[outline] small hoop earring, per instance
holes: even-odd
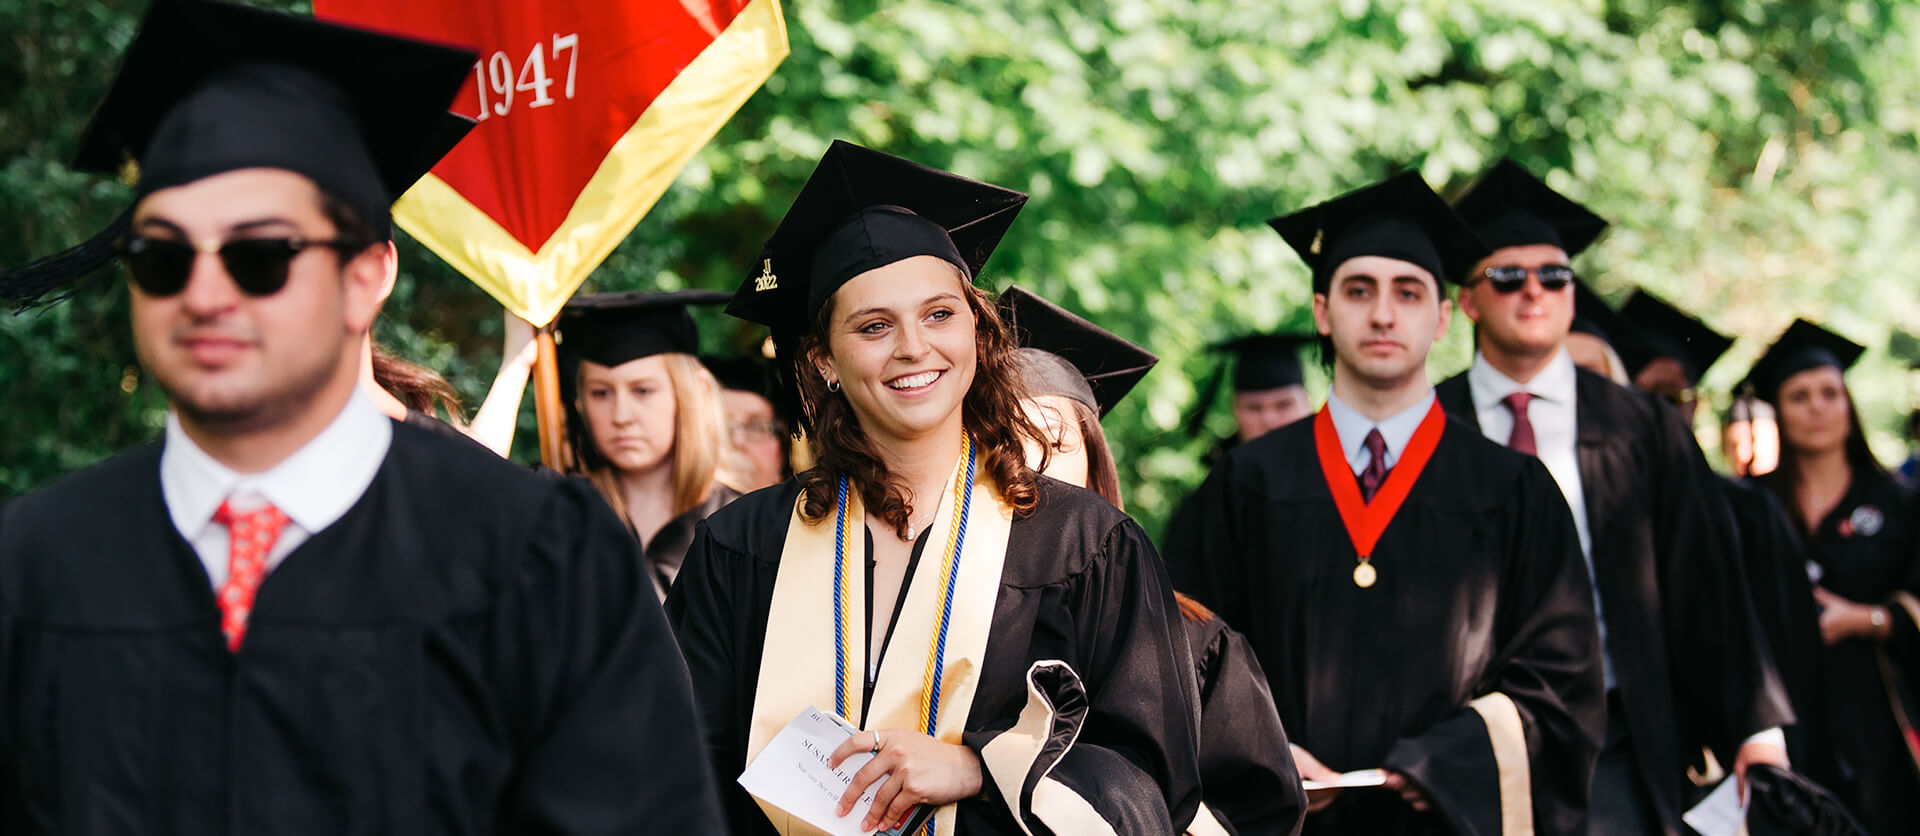
[[[829,392],[838,392],[841,388],[840,382],[836,380],[827,381],[826,387]]]

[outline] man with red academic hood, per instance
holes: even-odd
[[[1427,354],[1449,324],[1452,307],[1441,284],[1487,252],[1447,206],[1411,172],[1272,222],[1313,270],[1314,318],[1334,354],[1332,395],[1320,413],[1238,446],[1220,462],[1192,500],[1196,519],[1165,550],[1194,595],[1246,635],[1269,679],[1303,779],[1354,783],[1356,770],[1384,769],[1384,787],[1311,792],[1307,834],[1584,834],[1587,791],[1604,715],[1596,628],[1590,589],[1570,514],[1541,463],[1495,445],[1442,411],[1424,373]]]

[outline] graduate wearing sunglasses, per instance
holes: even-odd
[[[219,2],[156,0],[84,138],[76,168],[103,173],[138,165],[134,206],[123,228],[28,270],[0,275],[0,294],[22,300],[86,272],[101,249],[114,249],[129,267],[131,328],[141,363],[170,401],[164,437],[0,507],[0,830],[12,833],[720,833],[721,826],[684,668],[631,537],[587,483],[535,475],[469,443],[388,418],[359,382],[366,337],[384,297],[390,204],[452,144],[440,130],[475,57],[473,52]]]
[[[1606,222],[1550,188],[1514,162],[1502,160],[1455,207],[1493,251],[1473,267],[1459,294],[1460,308],[1476,324],[1476,356],[1471,368],[1436,387],[1446,410],[1496,442],[1540,457],[1566,498],[1593,578],[1606,664],[1609,728],[1593,782],[1591,833],[1685,833],[1680,818],[1688,763],[1707,747],[1739,776],[1754,762],[1785,766],[1782,726],[1791,721],[1782,686],[1764,648],[1736,551],[1719,522],[1721,490],[1677,412],[1654,396],[1626,389],[1574,364],[1564,346],[1577,312],[1570,261],[1601,235]]]

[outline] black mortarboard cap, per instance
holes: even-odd
[[[81,171],[120,172],[131,160],[139,166],[139,195],[239,168],[279,168],[305,175],[379,227],[384,225],[389,206],[459,140],[447,107],[471,73],[474,51],[286,14],[208,0],[155,0],[82,140],[73,166]]]
[[[827,150],[735,294],[726,312],[795,337],[804,332],[825,301],[846,281],[862,273],[915,256],[930,255],[948,260],[973,280],[1027,199],[1023,194],[942,171],[837,139]]]
[[[1322,203],[1269,221],[1312,270],[1314,292],[1325,292],[1332,274],[1347,260],[1366,255],[1382,256],[1414,263],[1431,272],[1440,281],[1457,280],[1490,251],[1474,233],[1416,173],[1410,171]]]
[[[1756,395],[1769,402],[1775,401],[1780,385],[1795,374],[1814,368],[1830,366],[1843,371],[1851,367],[1865,350],[1863,346],[1803,319],[1796,319],[1784,333],[1768,348],[1735,391],[1745,391],[1749,385]]]
[[[709,356],[701,358],[703,363],[715,377],[722,389],[747,392],[768,396],[773,389],[769,363],[762,357],[741,355],[737,356]]]
[[[1198,434],[1207,412],[1228,379],[1228,367],[1232,367],[1231,383],[1236,393],[1262,391],[1304,384],[1304,374],[1300,356],[1301,349],[1320,340],[1316,334],[1256,333],[1213,344],[1209,351],[1226,355],[1231,359],[1221,361],[1202,389],[1200,396],[1187,418],[1188,434]]]
[[[1036,394],[1062,395],[1077,400],[1104,416],[1158,363],[1158,356],[1093,324],[1087,320],[1017,286],[1011,286],[999,297],[999,308],[1021,349],[1023,371],[1030,389]]]
[[[468,76],[475,54],[471,51],[290,15],[206,0],[155,0],[83,137],[73,168],[83,171],[138,175],[135,200],[155,191],[231,170],[258,166],[300,173],[354,210],[378,236],[391,237],[390,205],[470,131],[473,121],[447,112],[448,105]],[[106,230],[70,250],[0,274],[0,297],[23,307],[104,268],[111,260],[113,239],[126,231],[126,214]]]
[[[667,292],[640,291],[583,296],[567,301],[559,317],[560,352],[572,363],[582,359],[610,367],[662,353],[698,354],[698,333],[687,307],[694,305],[716,305],[728,301],[730,294],[711,290],[686,290]]]
[[[1734,340],[1709,328],[1700,320],[1643,290],[1636,289],[1621,308],[1620,315],[1633,324],[1641,338],[1634,350],[1620,349],[1629,375],[1636,375],[1656,358],[1666,357],[1676,360],[1684,366],[1691,382],[1697,383],[1705,373],[1732,345]]]
[[[1606,342],[1618,352],[1626,350],[1621,346],[1635,344],[1637,337],[1637,329],[1623,318],[1584,281],[1576,280],[1574,284],[1574,318],[1570,330],[1592,335]]]
[[[1454,204],[1454,208],[1491,249],[1539,244],[1552,244],[1573,257],[1592,244],[1607,227],[1605,220],[1547,186],[1543,181],[1510,159],[1502,159]]]

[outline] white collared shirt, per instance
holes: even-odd
[[[264,472],[241,474],[220,463],[191,440],[171,410],[168,414],[159,468],[162,494],[175,528],[196,551],[216,592],[225,583],[229,572],[228,529],[212,520],[221,503],[229,501],[237,512],[256,509],[270,503],[290,518],[267,558],[268,572],[306,539],[340,519],[365,493],[385,458],[392,439],[392,423],[357,385],[344,408],[326,428],[287,458]]]
[[[1372,459],[1372,455],[1365,445],[1365,440],[1372,430],[1378,429],[1385,443],[1385,466],[1391,468],[1396,463],[1432,407],[1435,396],[1430,389],[1417,405],[1378,422],[1374,422],[1330,393],[1327,402],[1327,408],[1341,446],[1355,475],[1363,473]]]
[[[1493,368],[1478,351],[1467,376],[1479,424],[1486,438],[1506,446],[1516,419],[1502,401],[1514,392],[1525,391],[1534,396],[1527,409],[1535,436],[1537,455],[1558,484],[1570,509],[1583,555],[1591,566],[1591,538],[1577,453],[1576,368],[1564,347],[1535,378],[1524,385],[1514,381]]]

